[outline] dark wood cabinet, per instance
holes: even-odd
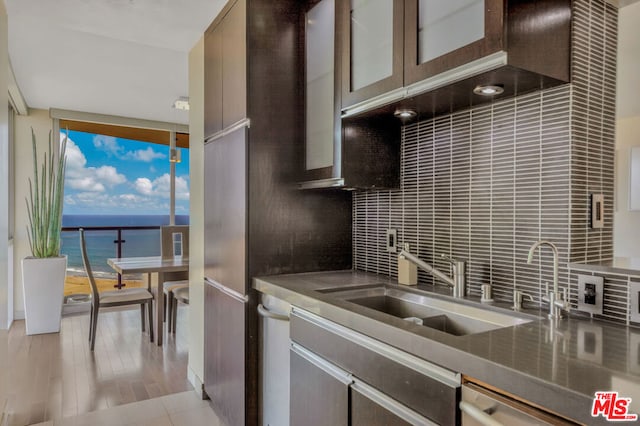
[[[224,18],[222,22],[222,74],[223,85],[222,89],[223,111],[222,117],[223,129],[228,127],[247,117],[247,63],[246,30],[246,0],[238,0]]]
[[[245,395],[247,370],[245,366],[247,349],[245,338],[237,338],[244,335],[247,324],[247,303],[225,292],[223,287],[207,281],[205,285],[205,330],[204,335],[205,357],[205,392],[209,397],[218,416],[230,425],[242,425],[247,424],[247,417],[245,409]]]
[[[204,80],[205,90],[205,138],[210,138],[247,117],[246,66],[246,0],[238,0],[229,4],[221,14],[206,31],[204,36],[205,66]]]
[[[340,21],[351,13],[349,1],[335,0],[310,0],[305,12],[305,100],[306,124],[304,168],[301,179],[301,188],[345,187],[350,188],[399,188],[399,156],[400,122],[393,118],[341,120],[342,96],[361,98],[368,96],[374,90],[387,90],[390,79],[384,77],[384,81],[367,84],[369,88],[355,95],[343,92],[344,88],[343,72],[352,65],[351,61],[344,62],[344,52],[340,47],[345,41],[341,39]],[[389,11],[401,11],[402,2],[363,2],[373,6],[375,11],[369,21],[384,20],[384,16],[377,6],[388,7]],[[371,69],[360,62],[357,81],[372,77],[364,74]],[[393,68],[400,71],[395,74],[401,78],[392,85],[402,84],[402,62],[394,60]],[[394,37],[394,43],[401,42],[402,37]]]
[[[376,113],[392,115],[398,109],[412,109],[422,119],[490,102],[496,99],[517,95],[565,83],[570,80],[571,32],[571,0],[461,0],[453,2],[438,0],[413,0],[393,1],[393,14],[390,8],[391,2],[386,2],[386,20],[378,19],[378,28],[368,28],[366,20],[357,19],[351,6],[360,2],[340,1],[338,27],[342,65],[342,117],[351,117],[379,109]],[[360,78],[355,67],[361,62],[359,50],[368,50],[355,39],[360,27],[375,34],[386,34],[389,44],[379,49],[381,57],[387,62],[375,63],[368,68],[374,70],[384,65],[386,71],[372,83],[361,87],[357,83]],[[485,85],[497,85],[505,89],[500,95],[484,96],[474,93],[474,88]],[[393,67],[388,64],[388,49],[392,45]],[[396,19],[397,11],[402,11],[403,19]]]
[[[403,25],[404,15],[404,0],[397,0],[360,2],[352,0],[342,0],[337,3],[336,11],[338,19],[337,35],[340,43],[342,87],[342,108],[350,106],[403,86],[404,29]]]
[[[205,119],[206,123],[204,171],[205,275],[206,286],[205,317],[204,386],[223,425],[259,425],[258,346],[258,322],[256,293],[251,288],[251,278],[256,276],[326,270],[347,269],[351,268],[351,194],[347,192],[320,192],[300,191],[295,187],[304,157],[304,100],[301,4],[298,0],[230,0],[208,29],[205,37]]]
[[[205,57],[204,78],[205,96],[204,115],[205,123],[204,136],[208,137],[222,131],[223,127],[222,116],[222,90],[223,86],[222,67],[222,32],[220,26],[211,27],[205,32],[204,39],[204,53]]]
[[[247,186],[247,128],[241,128],[205,144],[204,152],[206,165],[204,172],[205,183],[204,188],[204,214],[205,220],[204,243],[205,276],[212,279],[240,294],[246,293],[247,274],[245,263],[247,248],[246,242],[247,228],[247,200],[246,196]]]

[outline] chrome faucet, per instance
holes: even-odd
[[[466,290],[465,281],[465,267],[466,265],[464,261],[450,258],[442,254],[442,258],[451,263],[453,270],[453,276],[451,277],[428,264],[412,254],[408,250],[408,245],[405,245],[405,248],[400,251],[399,256],[403,257],[425,271],[440,279],[453,288],[453,297],[458,298],[464,298]]]
[[[527,264],[532,264],[533,256],[537,248],[542,245],[547,245],[552,249],[553,255],[553,291],[549,292],[547,284],[546,289],[547,295],[541,299],[549,304],[549,312],[548,317],[551,319],[555,319],[562,318],[562,310],[569,312],[570,308],[566,293],[566,289],[563,288],[563,292],[561,295],[558,290],[558,280],[559,258],[557,247],[552,242],[545,240],[540,240],[533,244],[529,251]]]

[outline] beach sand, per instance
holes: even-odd
[[[70,294],[89,294],[91,292],[88,279],[86,276],[81,276],[67,275],[65,280],[64,295],[66,296]],[[117,284],[117,279],[96,278],[96,283],[100,292],[112,290],[115,290],[114,285]],[[145,284],[140,280],[123,279],[123,283],[126,283],[125,288],[143,287]]]

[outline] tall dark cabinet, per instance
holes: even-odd
[[[298,0],[233,0],[228,3],[205,34],[205,355],[205,390],[222,422],[228,425],[259,424],[258,403],[258,340],[257,295],[251,288],[251,277],[263,275],[351,268],[351,194],[346,191],[301,191],[297,189],[304,162],[304,95],[303,5]]]

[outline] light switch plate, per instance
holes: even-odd
[[[640,323],[640,282],[630,282],[629,286],[630,296],[630,321],[637,323]]]
[[[591,228],[604,228],[604,194],[591,194]]]
[[[584,312],[601,315],[603,312],[604,278],[600,276],[597,276],[578,274],[578,310]]]

